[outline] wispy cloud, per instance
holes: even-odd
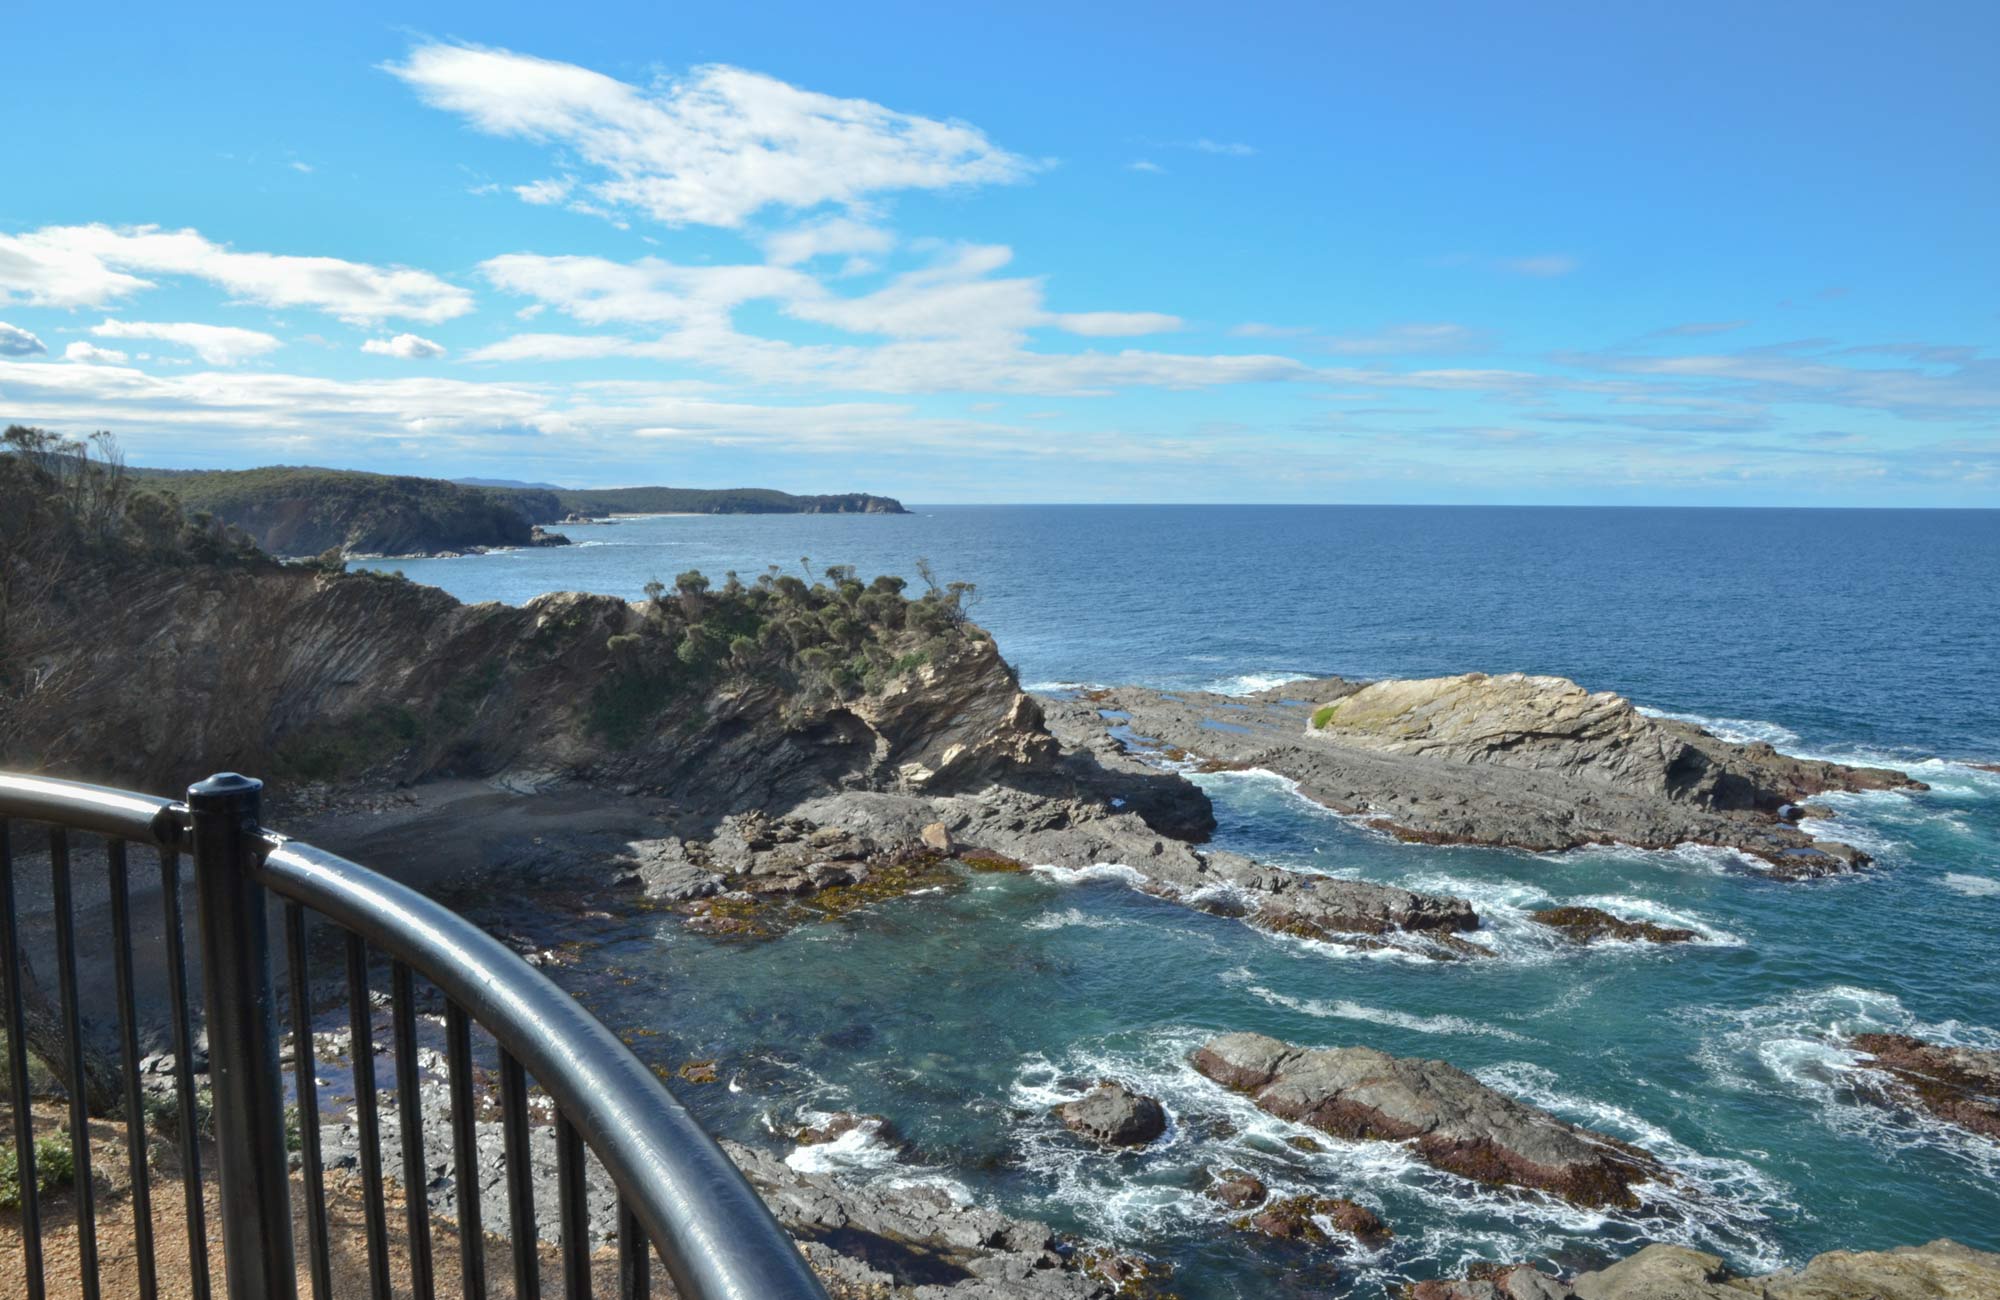
[[[854,205],[878,193],[1016,181],[1032,173],[1037,164],[998,147],[973,126],[899,112],[872,102],[814,93],[758,73],[724,65],[707,65],[644,89],[579,66],[488,47],[425,43],[384,69],[413,87],[427,104],[458,114],[482,132],[560,145],[603,173],[586,190],[608,208],[630,208],[664,224],[739,227],[766,206],[806,209],[829,203]]]
[[[91,328],[91,333],[99,338],[155,340],[188,347],[210,365],[233,366],[281,347],[280,339],[264,332],[245,328],[188,322],[140,322],[111,319]]]
[[[46,227],[17,236],[0,235],[0,301],[15,299],[38,305],[61,307],[100,307],[154,286],[144,275],[181,275],[214,283],[239,300],[277,308],[308,307],[359,323],[395,317],[434,322],[461,316],[472,309],[471,294],[430,273],[403,267],[382,267],[329,257],[240,252],[208,240],[193,229],[168,230],[155,226],[121,227],[89,225]]]
[[[1230,141],[1218,141],[1204,136],[1185,143],[1185,147],[1200,152],[1216,155],[1240,157],[1252,156],[1258,152],[1255,147],[1245,143]]]
[[[1154,174],[1162,174],[1167,170],[1158,163],[1145,159],[1137,159],[1126,164],[1126,170]]]

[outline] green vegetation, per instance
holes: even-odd
[[[328,781],[355,774],[392,758],[422,741],[427,732],[423,720],[401,705],[381,704],[360,714],[315,723],[285,737],[278,745],[276,756],[286,773],[310,780]]]
[[[864,585],[851,566],[830,566],[814,581],[774,566],[747,585],[732,571],[719,587],[699,572],[680,573],[672,586],[651,582],[637,627],[610,636],[604,647],[612,667],[594,688],[586,726],[618,748],[631,747],[647,735],[655,719],[678,698],[700,698],[721,687],[760,685],[778,687],[794,716],[831,701],[878,693],[899,677],[950,653],[956,643],[982,635],[966,621],[965,607],[975,591],[971,584],[929,584],[921,598],[906,598],[904,579],[884,575]],[[802,557],[799,574],[812,575],[811,561]]]
[[[1338,701],[1323,706],[1313,712],[1311,719],[1311,725],[1313,729],[1323,729],[1328,723],[1338,708]]]
[[[35,1180],[39,1195],[45,1197],[72,1184],[75,1176],[73,1155],[66,1135],[52,1133],[36,1139],[33,1150]],[[0,1209],[17,1210],[21,1207],[22,1193],[21,1178],[14,1146],[11,1139],[0,1153]]]

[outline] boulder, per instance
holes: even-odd
[[[1465,1072],[1442,1061],[1399,1058],[1365,1047],[1304,1049],[1259,1034],[1237,1033],[1218,1037],[1192,1053],[1194,1068],[1227,1088],[1246,1094],[1266,1112],[1347,1139],[1410,1142],[1416,1154],[1432,1166],[1482,1182],[1541,1190],[1583,1207],[1638,1207],[1637,1185],[1670,1177],[1650,1154],[1604,1134],[1584,1129],[1493,1090]]]
[[[1209,1172],[1211,1181],[1203,1194],[1208,1198],[1230,1209],[1247,1209],[1263,1203],[1269,1197],[1268,1188],[1263,1181],[1247,1171],[1232,1168]]]
[[[956,845],[950,829],[941,822],[933,822],[924,826],[920,832],[920,841],[925,848],[937,853],[948,855],[954,852]]]
[[[1167,1114],[1158,1100],[1133,1091],[1118,1082],[1104,1081],[1083,1097],[1054,1107],[1054,1113],[1068,1129],[1093,1142],[1105,1146],[1135,1146],[1147,1144],[1161,1136],[1167,1128]]]
[[[1281,1240],[1314,1242],[1326,1240],[1325,1224],[1331,1224],[1335,1230],[1371,1246],[1387,1242],[1394,1235],[1373,1211],[1351,1200],[1311,1195],[1297,1195],[1272,1202],[1240,1222],[1242,1226]]]

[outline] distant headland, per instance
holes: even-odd
[[[319,556],[333,550],[343,555],[415,556],[460,553],[493,548],[567,544],[567,537],[544,531],[543,525],[595,521],[617,514],[908,514],[893,498],[861,493],[797,495],[766,488],[699,489],[658,486],[576,489],[474,480],[458,481],[302,466],[276,466],[242,470],[179,470],[131,467],[128,472],[148,489],[170,496],[183,508],[244,532],[269,554],[287,557]]]

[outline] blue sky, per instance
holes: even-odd
[[[1233,501],[2000,505],[2000,9],[1988,4],[1005,5],[376,6],[97,7],[87,22],[50,5],[12,11],[0,110],[0,419],[117,433],[134,463],[222,467],[287,462],[590,485],[635,482],[887,492],[917,501]]]

